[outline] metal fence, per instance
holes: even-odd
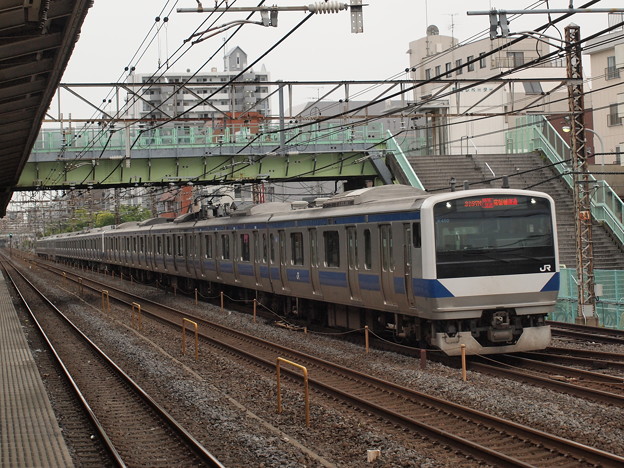
[[[596,305],[596,312],[601,326],[616,329],[624,329],[624,270],[594,270],[596,284],[602,285],[603,293],[598,298]],[[577,313],[577,283],[576,269],[561,268],[561,284],[556,309],[549,317],[549,319],[563,322],[574,323]]]

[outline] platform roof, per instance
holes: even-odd
[[[36,139],[43,119],[53,97],[80,33],[80,29],[93,0],[3,0],[0,4],[0,218],[5,216],[7,206]]]

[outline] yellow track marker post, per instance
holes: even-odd
[[[365,326],[365,346],[366,352],[368,355],[369,351],[369,327],[367,326]]]
[[[257,299],[254,298],[253,303],[253,322],[256,323],[257,305]]]
[[[297,368],[301,369],[303,372],[305,399],[306,427],[310,426],[309,394],[308,375],[308,371],[306,367],[300,365],[282,358],[278,357],[276,362],[277,384],[277,412],[281,414],[282,413],[281,390],[281,384],[280,371],[281,363],[288,364]]]
[[[186,353],[186,323],[190,323],[194,326],[195,338],[195,360],[198,361],[198,327],[197,323],[183,317],[182,322],[182,354],[185,355]]]
[[[102,311],[105,312],[107,311],[110,312],[110,304],[109,293],[106,289],[101,291],[102,299]]]
[[[461,347],[461,352],[462,372],[462,379],[463,381],[467,381],[466,362],[466,346],[465,344],[461,344],[460,349]]]
[[[135,315],[134,313],[136,309],[137,324],[137,328],[138,330],[142,330],[142,322],[141,309],[141,305],[135,302],[132,302],[131,317],[131,323],[133,327],[134,325],[134,320]]]

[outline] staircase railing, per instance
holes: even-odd
[[[525,118],[519,119],[515,129],[507,132],[507,150],[511,153],[531,152],[539,150],[554,164],[554,168],[572,189],[573,185],[571,154],[569,146],[544,116],[526,116]],[[591,174],[590,178],[594,185],[591,198],[592,208],[592,214],[595,219],[607,225],[620,243],[624,245],[624,203],[605,180],[596,180]]]
[[[424,187],[408,160],[403,151],[390,130],[387,130],[388,134],[390,137],[386,142],[386,147],[388,150],[393,152],[395,159],[406,179],[410,184],[412,186],[424,190]]]

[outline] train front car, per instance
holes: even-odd
[[[465,344],[468,354],[487,354],[542,349],[549,345],[551,336],[550,327],[544,324],[546,316],[555,307],[559,286],[558,252],[553,200],[547,195],[539,192],[508,190],[501,191],[473,190],[470,194],[459,192],[432,196],[423,203],[421,212],[422,244],[435,247],[422,250],[423,279],[414,279],[414,293],[420,309],[427,311],[431,326],[429,342],[452,356],[460,354],[460,344]]]

